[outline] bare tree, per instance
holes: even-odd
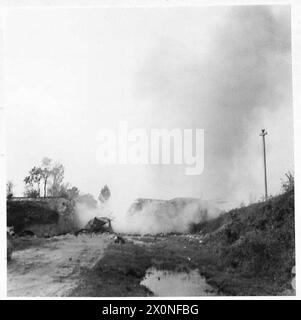
[[[87,205],[88,207],[95,208],[97,207],[97,201],[91,194],[87,193],[88,194],[80,194],[76,199],[77,202],[79,203],[83,203]]]
[[[292,190],[294,190],[294,174],[290,171],[285,174],[286,180],[284,181],[282,181],[282,189],[284,192],[288,192]]]
[[[109,187],[106,184],[101,190],[98,198],[101,203],[104,203],[105,202],[110,198],[111,194]]]
[[[29,175],[24,178],[24,180],[26,187],[26,194],[35,194],[36,196],[40,196],[40,185],[42,180],[43,186],[43,197],[47,197],[47,190],[51,196],[58,196],[61,191],[63,178],[64,178],[64,166],[58,162],[53,165],[53,161],[49,158],[46,157],[42,159],[41,167],[34,167],[29,171]],[[46,187],[50,184],[49,188]],[[37,192],[32,192],[35,190]]]
[[[48,190],[51,196],[59,196],[60,190],[61,192],[62,182],[64,178],[64,167],[63,165],[59,163],[55,163],[55,164],[50,170],[50,174],[52,179],[52,183],[49,189]]]
[[[42,178],[44,181],[44,197],[48,196],[47,195],[47,184],[49,177],[50,177],[52,168],[51,169],[52,161],[50,158],[44,157],[42,160]]]
[[[39,167],[34,167],[29,171],[29,175],[24,178],[25,185],[28,187],[31,187],[31,189],[34,189],[34,184],[38,185],[37,186],[37,188],[36,192],[37,196],[40,196],[40,184],[42,177],[42,169]]]

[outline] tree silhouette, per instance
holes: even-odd
[[[101,203],[104,203],[110,198],[111,194],[109,187],[106,184],[101,190],[98,198]]]

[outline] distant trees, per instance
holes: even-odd
[[[72,188],[69,183],[64,183],[63,185],[62,183],[56,191],[56,196],[65,198],[69,200],[74,200],[79,196],[80,192],[78,188],[74,186]]]
[[[30,170],[28,175],[24,179],[26,189],[24,194],[27,196],[31,195],[35,195],[36,198],[41,196],[40,186],[42,182],[43,190],[43,196],[46,197],[48,192],[51,196],[58,196],[62,186],[61,186],[64,176],[64,166],[59,163],[55,163],[49,158],[46,157],[42,159],[40,166],[35,166]]]
[[[51,174],[52,174],[52,170],[51,166],[52,164],[52,160],[49,158],[46,157],[42,159],[42,166],[41,164],[42,175],[44,182],[44,197],[48,196],[47,195],[47,186],[48,180]]]
[[[74,187],[70,187],[66,188],[65,187],[61,189],[60,194],[60,196],[64,197],[70,200],[74,200],[79,196],[80,192],[78,188],[73,186]]]
[[[82,194],[77,197],[76,200],[79,203],[83,203],[87,205],[88,207],[92,208],[96,208],[97,206],[97,199],[96,201],[92,194],[86,193],[88,194]]]
[[[64,167],[63,165],[59,163],[55,163],[52,168],[51,167],[50,173],[52,180],[52,182],[48,190],[50,196],[59,196],[62,191],[63,187],[62,182],[64,178]]]
[[[30,198],[38,198],[40,196],[39,192],[35,189],[31,187],[29,187],[27,186],[24,193],[24,196]]]
[[[41,168],[39,167],[34,167],[29,171],[29,175],[25,177],[24,181],[26,186],[27,186],[27,191],[25,192],[29,192],[31,190],[35,190],[38,196],[40,195],[40,186],[41,180],[43,177],[43,173]],[[37,188],[36,190],[35,188],[35,184]]]
[[[111,194],[110,190],[106,184],[101,190],[98,198],[101,203],[104,203],[105,202],[110,198]]]
[[[68,196],[70,199],[74,199],[78,197],[80,192],[78,188],[77,187],[73,187],[68,189],[67,190]]]
[[[93,196],[94,195],[88,194],[90,193],[84,194],[86,193],[80,193],[80,190],[76,187],[75,186],[71,187],[69,183],[65,183],[65,184],[60,185],[60,188],[58,192],[58,196],[65,198],[69,200],[74,200],[78,203],[82,203],[86,205],[91,208],[96,208],[97,206],[97,202]]]
[[[54,161],[48,157],[44,157],[41,162],[40,166],[35,166],[29,171],[28,175],[24,178],[25,186],[24,196],[32,198],[41,197],[42,193],[44,198],[48,196],[55,197],[62,197],[71,200],[75,200],[79,203],[83,203],[92,208],[97,208],[97,201],[90,193],[82,194],[78,188],[67,183],[63,183],[65,170],[63,164]],[[98,198],[101,203],[105,203],[110,198],[111,194],[109,187],[106,184],[101,190]],[[12,183],[10,189],[12,191]]]

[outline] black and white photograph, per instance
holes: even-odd
[[[292,10],[291,4],[227,5],[148,5],[142,1],[140,5],[126,5],[121,2],[103,6],[14,6],[5,8],[1,14],[2,74],[3,96],[0,113],[5,116],[0,122],[2,137],[1,156],[6,162],[3,198],[6,246],[6,298],[131,298],[224,297],[231,296],[254,297],[296,296],[295,225],[294,111],[293,107]]]

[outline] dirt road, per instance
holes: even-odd
[[[32,297],[55,296],[68,296],[69,292],[77,286],[80,279],[80,275],[88,269],[92,269],[96,263],[103,255],[105,249],[110,242],[112,242],[109,235],[103,234],[92,236],[88,235],[82,235],[75,237],[72,235],[68,235],[45,239],[40,243],[21,250],[16,250],[13,254],[13,259],[8,265],[7,296],[28,296]]]

